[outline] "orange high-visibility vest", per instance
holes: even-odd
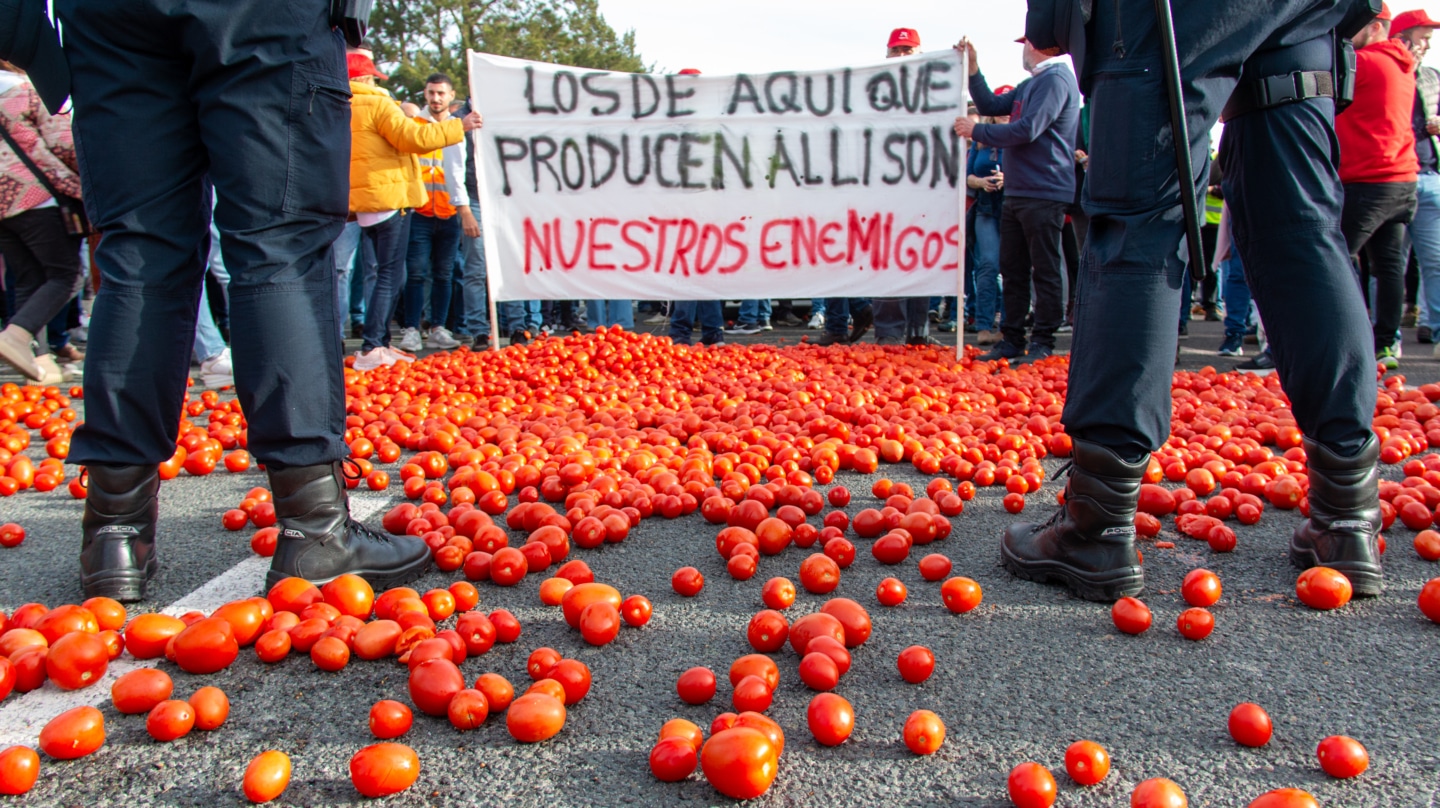
[[[419,155],[419,161],[421,178],[426,194],[426,202],[415,211],[427,216],[445,219],[455,216],[457,211],[451,202],[447,187],[445,170],[443,163],[443,148],[435,151]],[[426,123],[435,123],[423,117],[417,117],[416,120]]]

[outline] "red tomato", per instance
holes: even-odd
[[[1426,561],[1435,561],[1440,560],[1440,532],[1433,530],[1421,530],[1414,539],[1414,546],[1418,555]],[[0,528],[1,533],[4,528]]]
[[[747,675],[735,684],[732,694],[732,705],[741,712],[751,711],[758,712],[763,712],[769,708],[773,701],[773,688],[766,680],[757,675]]]
[[[707,780],[722,794],[740,800],[751,799],[767,792],[778,773],[778,751],[768,737],[761,731],[747,727],[736,727],[715,733],[705,744],[701,753],[701,765]]]
[[[1131,793],[1131,808],[1186,808],[1188,800],[1182,789],[1174,782],[1165,778],[1153,778],[1140,782]]]
[[[872,631],[872,623],[868,613],[858,602],[847,598],[837,597],[829,600],[822,606],[821,613],[832,616],[839,620],[844,630],[844,643],[847,648],[853,648],[863,644],[869,639]]]
[[[1228,728],[1232,737],[1236,742],[1248,747],[1261,747],[1268,743],[1272,736],[1273,726],[1270,718],[1264,709],[1256,704],[1247,702],[1237,705],[1229,715]]]
[[[934,653],[924,646],[914,645],[901,651],[897,659],[897,666],[903,679],[912,684],[917,684],[926,680],[932,675],[935,665]]]
[[[1289,788],[1283,788],[1267,792],[1248,804],[1247,808],[1320,808],[1319,802],[1309,793],[1299,789]]]
[[[1322,610],[1330,610],[1342,607],[1350,601],[1353,591],[1351,583],[1342,573],[1328,567],[1313,567],[1301,573],[1296,584],[1296,593],[1301,602],[1313,609]]]
[[[349,764],[352,783],[363,796],[372,798],[394,794],[407,789],[417,780],[420,772],[420,762],[414,751],[407,746],[395,743],[381,743],[364,747],[353,755]]]
[[[849,701],[834,693],[821,693],[812,698],[807,709],[807,723],[816,741],[825,746],[835,746],[844,742],[853,732],[855,719],[854,710]]]
[[[1018,808],[1048,808],[1055,803],[1056,795],[1056,782],[1048,769],[1035,762],[1026,762],[1018,765],[1012,769],[1007,780],[1007,788],[1012,803]]]
[[[1357,776],[1365,771],[1369,765],[1368,752],[1356,739],[1345,736],[1335,735],[1323,739],[1317,747],[1317,755],[1322,769],[1332,777],[1343,779]]]
[[[706,703],[716,694],[716,678],[713,672],[708,668],[697,666],[686,670],[678,679],[676,689],[681,700],[687,703],[696,705]]]
[[[980,585],[971,579],[963,577],[956,577],[948,580],[941,586],[941,593],[942,599],[948,609],[954,613],[964,613],[973,610],[982,601],[982,591]]]
[[[507,729],[513,738],[520,742],[529,743],[542,741],[554,736],[563,728],[566,718],[565,705],[558,699],[542,693],[528,693],[512,701],[507,711]]]
[[[1124,633],[1135,635],[1142,633],[1150,628],[1152,621],[1152,614],[1146,605],[1138,599],[1131,597],[1125,597],[1116,601],[1112,608],[1112,619],[1117,628]]]
[[[620,613],[614,604],[607,601],[600,601],[589,604],[579,615],[579,626],[582,638],[591,645],[602,646],[615,639],[619,632],[621,621]]]
[[[26,746],[12,746],[0,752],[0,794],[11,795],[19,795],[27,793],[34,786],[38,779],[40,764],[39,758],[35,751]]]
[[[153,668],[141,668],[127,673],[118,678],[111,686],[112,701],[117,711],[123,714],[147,713],[156,705],[169,698],[173,691],[173,683],[170,676],[164,672]]]
[[[687,566],[676,570],[671,579],[672,587],[676,593],[686,597],[693,597],[699,594],[704,585],[704,577],[696,568]]]
[[[662,737],[652,749],[649,758],[650,769],[653,775],[663,782],[677,782],[691,776],[698,764],[699,755],[696,746],[686,737]]]
[[[447,716],[452,726],[461,731],[476,729],[484,723],[489,713],[488,701],[481,691],[473,689],[465,689],[456,693],[448,705]]]
[[[1214,629],[1214,617],[1207,609],[1197,607],[1193,607],[1182,612],[1177,621],[1177,627],[1180,633],[1187,639],[1198,641],[1208,636]]]
[[[756,613],[751,619],[747,628],[747,639],[755,650],[764,653],[772,653],[783,647],[788,636],[789,626],[788,621],[777,611],[767,609]]]
[[[826,594],[834,590],[838,586],[841,575],[839,565],[830,557],[822,553],[815,553],[807,557],[800,565],[799,576],[802,587],[812,594]]]
[[[414,722],[411,710],[402,703],[391,700],[381,700],[372,705],[369,715],[369,729],[376,738],[387,740],[399,737],[408,732]]]
[[[837,686],[841,674],[838,666],[832,657],[818,651],[811,651],[802,658],[798,671],[801,681],[810,689],[820,691],[831,691]]]
[[[934,713],[927,710],[916,710],[907,719],[902,730],[902,738],[906,746],[915,754],[924,755],[933,754],[943,744],[946,732],[944,722]]]
[[[1182,596],[1189,605],[1197,607],[1208,607],[1214,605],[1221,597],[1222,589],[1219,577],[1209,570],[1203,569],[1196,569],[1187,574],[1182,585]]]
[[[149,712],[146,722],[146,731],[157,741],[166,742],[175,740],[188,734],[194,726],[195,720],[194,708],[187,702],[176,700],[167,700],[158,704]]]
[[[949,575],[952,569],[952,563],[945,555],[936,553],[925,556],[919,563],[919,568],[922,578],[927,581],[938,581]]]
[[[1421,590],[1418,600],[1419,609],[1433,622],[1440,623],[1440,578],[1435,578],[1427,582]]]
[[[1081,740],[1073,743],[1066,749],[1065,760],[1067,774],[1079,785],[1087,786],[1096,784],[1104,780],[1109,772],[1111,764],[1109,754],[1100,744],[1087,740]]]
[[[514,690],[510,683],[502,676],[492,673],[486,673],[477,678],[474,688],[484,693],[491,711],[497,713],[506,710],[513,700],[514,696]]]
[[[821,636],[829,636],[844,644],[846,637],[844,624],[835,616],[821,612],[803,616],[790,625],[789,641],[793,650],[802,657],[807,653],[807,646],[812,639]]]
[[[61,760],[74,759],[88,755],[100,748],[105,742],[104,718],[100,711],[90,706],[82,706],[67,711],[50,720],[40,732],[39,743],[40,750],[50,757]]]
[[[45,659],[45,667],[48,678],[63,689],[74,690],[94,684],[104,675],[108,667],[110,656],[104,642],[95,635],[77,630],[60,637],[50,646]]]
[[[23,542],[26,536],[26,532],[23,527],[15,523],[7,523],[0,526],[0,547],[11,548],[18,546]]]
[[[447,714],[449,702],[454,695],[465,687],[464,678],[457,666],[448,659],[432,658],[422,662],[409,672],[409,692],[413,703],[421,711],[434,716],[443,716]]]
[[[796,590],[794,585],[788,578],[776,577],[768,580],[762,589],[762,600],[769,609],[782,610],[788,608],[794,603],[796,596]]]
[[[883,605],[889,607],[897,606],[904,602],[907,596],[907,589],[903,583],[894,577],[887,577],[880,582],[876,592],[877,600]]]
[[[292,770],[290,758],[282,751],[270,750],[261,753],[251,760],[246,769],[242,783],[242,789],[247,798],[254,803],[265,803],[278,798],[288,786]]]

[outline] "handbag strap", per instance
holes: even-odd
[[[67,197],[59,192],[29,155],[18,144],[10,133],[5,125],[0,124],[0,135],[41,185],[55,200],[57,204],[63,204],[63,200]]]

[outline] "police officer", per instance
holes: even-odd
[[[428,568],[428,550],[419,539],[378,534],[350,519],[342,474],[345,398],[331,246],[346,219],[350,141],[345,42],[326,0],[54,0],[64,41],[87,212],[102,234],[95,258],[103,281],[93,309],[85,381],[86,420],[73,437],[70,459],[90,470],[80,557],[85,595],[141,600],[156,569],[157,465],[174,452],[209,241],[212,191],[219,199],[214,211],[232,280],[229,288],[237,392],[249,422],[249,449],[268,470],[281,536],[267,582],[295,574],[320,583],[344,573],[359,573],[379,589],[408,581]]]
[[[1376,468],[1378,449],[1370,424],[1376,401],[1375,367],[1369,324],[1340,229],[1341,193],[1333,122],[1337,91],[1336,60],[1343,42],[1379,11],[1379,0],[1218,0],[1175,4],[1175,30],[1195,176],[1185,179],[1187,192],[1200,193],[1207,176],[1208,132],[1224,109],[1226,125],[1219,155],[1234,236],[1308,455],[1310,516],[1295,529],[1288,554],[1298,568],[1327,565],[1347,575],[1357,595],[1377,595],[1382,589]],[[1096,2],[1087,25],[1081,0],[1030,0],[1025,36],[1039,48],[1072,52],[1092,111],[1090,165],[1084,203],[1092,219],[1081,265],[1068,391],[1063,420],[1075,444],[1065,503],[1045,524],[1012,524],[1002,539],[1002,561],[1013,574],[1029,580],[1062,583],[1083,598],[1108,601],[1141,592],[1144,578],[1134,544],[1133,519],[1149,455],[1169,437],[1173,359],[1177,346],[1175,318],[1186,268],[1183,219],[1154,3],[1149,0]]]

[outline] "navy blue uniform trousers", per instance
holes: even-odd
[[[344,392],[331,245],[341,230],[348,208],[349,98],[343,38],[329,27],[327,0],[56,0],[72,77],[73,121],[87,213],[103,234],[95,257],[102,279],[90,326],[84,382],[86,421],[75,433],[69,460],[82,464],[157,464],[174,452],[208,250],[212,190],[218,201],[214,213],[228,270],[232,350],[237,392],[248,421],[249,450],[263,463],[279,466],[317,465],[343,457]]]
[[[1150,0],[1096,2],[1090,45],[1091,151],[1084,206],[1091,217],[1077,284],[1076,318],[1064,420],[1068,433],[1136,458],[1163,445],[1170,431],[1172,370],[1177,344],[1175,313],[1179,309],[1187,252],[1154,8]],[[1342,202],[1333,100],[1322,97],[1249,113],[1226,122],[1220,153],[1234,239],[1268,335],[1281,382],[1304,434],[1342,454],[1354,454],[1369,436],[1376,395],[1373,339],[1340,226]],[[1197,195],[1208,177],[1209,133],[1240,76],[1259,77],[1301,70],[1329,70],[1333,57],[1332,31],[1350,3],[1339,0],[1215,0],[1205,3],[1175,3],[1175,22]]]

